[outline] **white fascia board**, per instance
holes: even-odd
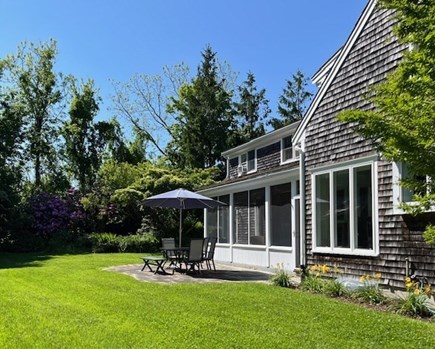
[[[254,139],[237,147],[227,150],[221,154],[226,158],[231,158],[239,155],[251,150],[257,149],[274,143],[278,141],[287,136],[294,134],[301,122],[299,121],[286,126]]]
[[[232,193],[237,192],[254,189],[275,183],[279,184],[285,182],[286,180],[291,181],[299,178],[299,167],[290,169],[283,171],[272,173],[266,174],[246,180],[225,184],[220,185],[215,187],[203,189],[198,191],[197,193],[211,197],[213,196],[224,195]]]
[[[333,56],[329,58],[327,62],[320,68],[318,70],[311,78],[311,80],[315,85],[320,87],[324,81],[327,77],[337,58],[340,54],[342,49],[341,47],[337,52],[335,52]]]
[[[376,6],[377,0],[370,0],[363,12],[345,44],[337,57],[334,61],[334,64],[326,78],[325,82],[321,86],[309,107],[301,123],[294,136],[294,143],[297,144],[302,138],[302,134],[313,116],[316,110],[337,74],[348,55],[351,49],[360,35]]]

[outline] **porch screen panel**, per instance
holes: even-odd
[[[288,183],[275,186],[271,186],[271,244],[275,246],[291,246],[292,237],[291,232],[291,183]]]
[[[342,170],[333,173],[334,185],[334,211],[335,233],[335,247],[350,248],[350,208],[349,185],[349,170]]]
[[[246,190],[245,192],[234,193],[233,224],[233,240],[235,244],[248,244],[248,193]]]
[[[219,196],[219,201],[220,201],[227,204],[227,206],[220,206],[219,209],[219,213],[218,220],[219,224],[218,235],[218,242],[221,243],[229,243],[229,223],[230,225],[229,216],[229,209],[230,197],[229,195]]]
[[[217,210],[219,209],[215,208],[211,209],[212,208],[208,208],[207,211],[206,230],[208,238],[209,237],[217,237]],[[216,199],[218,198],[214,198],[212,199]]]
[[[317,175],[315,178],[315,182],[316,218],[316,245],[320,247],[330,247],[330,197],[329,174],[327,173],[325,174]]]
[[[265,187],[260,189],[250,191],[249,204],[250,208],[249,213],[250,229],[249,233],[250,237],[250,244],[257,245],[265,245]]]
[[[355,195],[355,235],[356,248],[363,249],[373,249],[373,215],[372,192],[372,184],[371,165],[357,168],[354,171],[355,185]]]

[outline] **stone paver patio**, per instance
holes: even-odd
[[[143,264],[133,264],[104,268],[104,270],[112,271],[122,273],[133,277],[144,282],[152,282],[173,284],[178,283],[190,283],[194,282],[198,283],[213,282],[261,282],[266,283],[274,272],[274,269],[258,269],[245,266],[237,265],[230,263],[224,263],[220,262],[216,264],[216,271],[212,270],[202,270],[201,273],[181,273],[176,271],[172,274],[172,268],[166,268],[167,274],[159,273],[155,274],[147,269],[141,271]]]

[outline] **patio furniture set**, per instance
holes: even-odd
[[[190,272],[194,272],[201,273],[201,269],[204,269],[204,265],[209,270],[216,270],[214,262],[214,253],[217,239],[212,237],[207,237],[205,238],[191,239],[189,247],[176,247],[175,240],[174,238],[166,238],[162,239],[162,247],[159,249],[163,252],[161,257],[156,257],[152,256],[148,257],[142,257],[144,264],[141,270],[142,271],[146,268],[155,274],[159,272],[167,274],[165,267],[168,262],[169,264],[167,268],[172,268],[172,275],[176,271],[185,273]],[[155,266],[155,270],[152,269],[151,265]]]

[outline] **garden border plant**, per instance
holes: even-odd
[[[405,285],[407,292],[406,296],[398,299],[390,298],[385,295],[380,286],[382,276],[379,272],[372,275],[365,274],[360,277],[360,281],[363,285],[352,289],[348,288],[338,277],[342,272],[339,268],[325,265],[314,265],[305,269],[301,277],[301,282],[298,288],[304,291],[342,299],[364,305],[369,305],[377,309],[388,310],[393,312],[418,318],[435,319],[435,312],[430,307],[429,298],[432,293],[432,288],[425,277],[423,280],[413,276],[405,278]],[[276,272],[270,279],[272,284],[276,286],[287,287],[295,285],[290,282],[291,276],[283,269],[278,265]]]

